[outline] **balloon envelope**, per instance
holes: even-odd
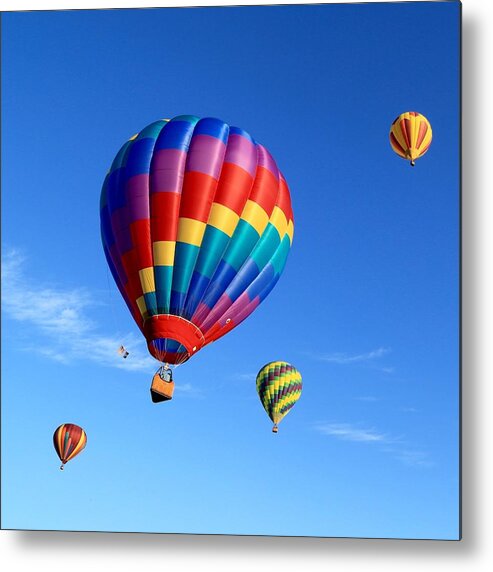
[[[414,165],[415,160],[424,155],[430,146],[432,139],[432,129],[430,124],[426,117],[414,111],[402,113],[392,123],[389,135],[391,147],[399,156],[408,160]]]
[[[86,445],[87,441],[87,437],[85,432],[79,425],[67,423],[59,426],[54,432],[53,439],[55,449],[62,463],[62,468],[65,463],[72,459],[82,451]]]
[[[270,418],[275,423],[273,431],[277,433],[277,425],[292,408],[301,395],[302,387],[302,378],[300,373],[295,367],[284,361],[275,361],[267,364],[259,371],[256,380],[257,393],[264,408]]]
[[[101,195],[101,226],[103,247],[112,275],[136,322],[146,339],[150,353],[161,362],[179,364],[228,332],[248,317],[273,289],[283,270],[292,243],[294,226],[289,189],[272,156],[244,130],[229,126],[220,119],[179,116],[169,120],[161,120],[151,124],[124,144],[115,158],[104,183]]]

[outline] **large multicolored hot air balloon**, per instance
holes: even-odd
[[[87,438],[85,431],[79,426],[74,424],[61,424],[55,431],[53,437],[53,441],[55,449],[62,463],[59,469],[63,470],[66,463],[80,453],[84,448],[86,446]]]
[[[229,332],[253,312],[275,286],[283,270],[293,240],[293,217],[288,186],[270,153],[244,130],[229,126],[220,119],[179,116],[169,120],[156,121],[125,143],[116,156],[104,182],[101,197],[101,226],[104,251],[114,279],[147,343],[150,354],[164,364],[180,365],[205,346]]]
[[[274,423],[272,431],[278,433],[278,424],[291,409],[298,400],[301,395],[302,387],[302,379],[301,375],[297,369],[288,363],[283,361],[275,361],[267,364],[259,371],[256,380],[257,393],[264,408],[270,418]]]
[[[410,111],[399,115],[392,123],[389,136],[392,149],[401,157],[410,161],[411,166],[414,166],[416,160],[426,153],[432,141],[432,129],[430,124],[426,117],[414,111]]]

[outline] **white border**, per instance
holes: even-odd
[[[404,572],[420,570],[474,572],[489,569],[493,560],[491,533],[493,508],[492,501],[493,479],[492,464],[493,374],[491,363],[493,336],[490,325],[493,320],[492,297],[493,194],[491,149],[492,115],[489,111],[493,97],[492,83],[493,31],[491,26],[492,2],[488,0],[463,0],[463,341],[463,542],[365,540],[157,535],[94,533],[0,532],[0,564],[7,572],[110,571],[209,571],[260,572],[355,571]],[[137,7],[134,1],[2,0],[2,11],[12,10]],[[149,0],[139,4],[146,7],[232,4],[226,1],[162,2]],[[237,4],[269,4],[265,1],[243,2]],[[282,4],[295,4],[300,2],[284,0]]]

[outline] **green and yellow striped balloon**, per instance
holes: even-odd
[[[257,375],[256,382],[257,391],[261,402],[265,410],[274,424],[272,431],[277,434],[279,423],[283,418],[291,409],[300,397],[302,389],[302,378],[300,373],[295,367],[284,361],[275,361],[269,363],[262,368]]]

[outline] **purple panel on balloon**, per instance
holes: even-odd
[[[216,138],[208,135],[194,135],[192,139],[187,159],[186,172],[192,171],[199,172],[209,175],[217,180],[219,177],[225,153],[226,147],[223,142]]]
[[[127,206],[118,209],[113,212],[111,216],[111,224],[115,238],[117,232],[124,228],[128,227],[129,223],[129,219],[128,215]]]
[[[128,209],[130,222],[143,219],[150,219],[149,197],[149,193],[148,189],[149,185],[149,176],[146,174],[141,174],[131,177],[127,182],[126,190]]]
[[[155,152],[151,167],[151,193],[158,192],[181,192],[187,155],[184,151],[173,149],[163,149]]]
[[[254,179],[256,171],[258,158],[257,157],[257,149],[256,145],[246,138],[240,135],[232,134],[229,137],[224,163],[232,163],[239,166],[249,173]]]
[[[200,327],[203,322],[207,317],[211,310],[211,308],[202,302],[198,305],[197,309],[192,317],[191,321]]]
[[[278,181],[279,178],[279,171],[276,164],[274,160],[266,148],[259,144],[257,144],[258,154],[258,165],[267,169],[275,176]]]
[[[249,315],[256,309],[260,303],[260,299],[258,296],[251,301],[246,293],[243,293],[238,299],[230,310],[230,316],[233,321],[237,324],[244,320]]]
[[[232,301],[227,294],[223,294],[205,320],[201,327],[203,332],[207,332],[232,305]]]

